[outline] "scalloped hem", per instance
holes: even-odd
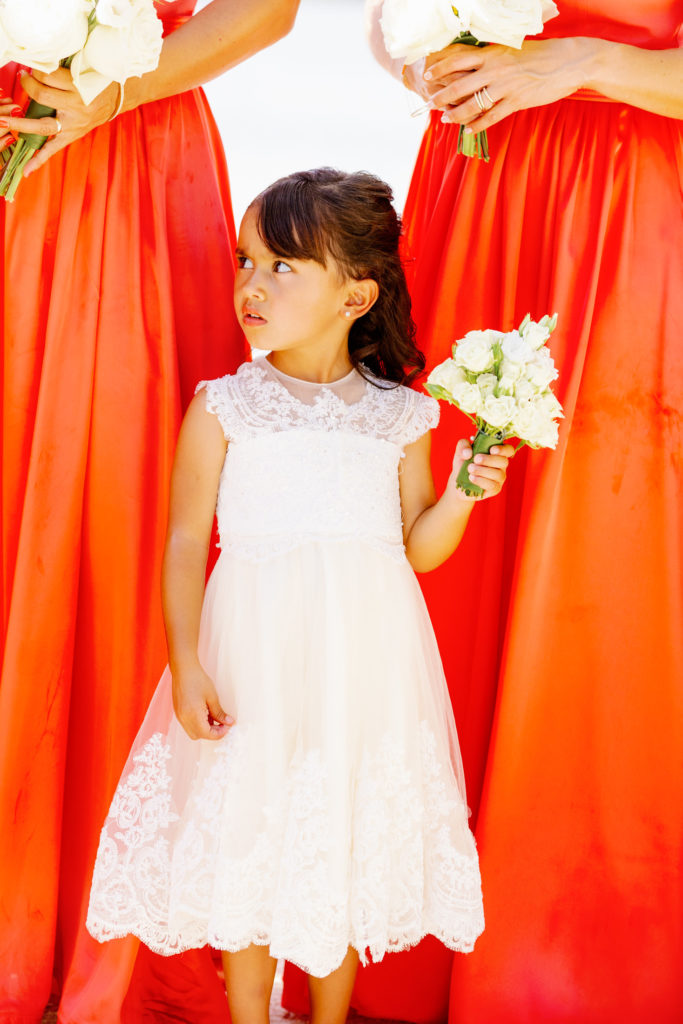
[[[429,935],[436,938],[452,951],[466,954],[473,951],[476,941],[484,929],[483,921],[474,927],[479,929],[471,933],[471,937],[454,937],[441,929],[433,928],[409,935],[398,936],[386,942],[367,942],[361,950],[353,941],[349,941],[340,958],[331,966],[307,962],[305,958],[279,947],[271,948],[271,939],[260,933],[252,938],[240,940],[236,943],[212,942],[208,939],[195,941],[180,942],[171,948],[169,944],[142,934],[145,929],[110,929],[89,921],[85,925],[91,936],[101,943],[133,935],[153,952],[163,956],[172,956],[191,949],[202,948],[207,945],[221,952],[239,952],[251,945],[268,946],[274,958],[286,960],[309,975],[318,978],[325,978],[340,966],[349,947],[355,949],[362,965],[381,962],[386,954],[403,952],[415,946]]]

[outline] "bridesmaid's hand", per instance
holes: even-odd
[[[474,133],[487,129],[517,111],[554,102],[570,95],[586,83],[601,41],[588,38],[562,38],[546,40],[527,40],[519,50],[495,44],[481,47],[459,44],[451,46],[430,57],[424,77],[429,85],[437,84],[441,87],[431,93],[431,101],[436,108],[443,110],[442,121],[466,125]],[[483,113],[474,97],[475,93],[485,88],[494,105]]]
[[[447,486],[458,499],[467,502],[481,501],[494,496],[500,492],[505,482],[509,462],[515,453],[515,448],[508,444],[493,446],[488,454],[477,454],[469,468],[469,477],[471,482],[479,486],[485,493],[480,496],[469,496],[457,486],[456,480],[462,465],[472,457],[471,442],[461,439],[456,446],[452,469]]]
[[[222,738],[234,723],[234,719],[225,713],[221,706],[214,683],[198,663],[196,667],[172,673],[173,706],[176,717],[189,737],[193,739],[217,740]]]
[[[84,103],[74,85],[69,70],[60,68],[49,74],[34,71],[30,76],[26,71],[20,75],[21,87],[30,98],[56,110],[56,116],[33,119],[16,116],[17,108],[12,111],[0,108],[2,119],[7,128],[0,128],[0,132],[31,133],[45,136],[49,139],[27,164],[24,173],[25,177],[40,167],[56,153],[110,119],[116,110],[119,97],[119,86],[114,82],[88,105]]]

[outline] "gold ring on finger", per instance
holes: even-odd
[[[493,100],[488,91],[487,87],[484,87],[481,91],[482,97],[487,101],[488,105],[487,109],[491,109],[495,104],[494,100]]]

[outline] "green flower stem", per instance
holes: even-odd
[[[463,464],[456,479],[456,485],[469,496],[479,497],[484,493],[483,489],[470,480],[468,469],[475,455],[488,453],[491,447],[503,443],[504,437],[500,431],[490,435],[479,428],[472,444],[473,457]]]
[[[10,156],[6,163],[0,179],[0,193],[8,202],[12,202],[23,177],[24,168],[33,155],[48,141],[46,136],[33,133],[22,133],[12,148]],[[32,119],[38,119],[49,116],[55,116],[55,109],[31,100],[24,117]]]
[[[471,158],[477,158],[489,162],[488,136],[485,130],[472,135],[465,134],[465,126],[460,124],[456,152]],[[470,33],[462,33],[454,41],[454,43],[483,47],[489,44],[478,40]]]

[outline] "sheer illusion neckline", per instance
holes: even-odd
[[[289,398],[302,405],[311,406],[322,400],[336,399],[346,406],[357,405],[367,398],[370,385],[354,367],[344,376],[333,381],[325,382],[307,381],[290,375],[272,365],[267,358],[259,358],[252,361],[252,365],[261,369],[267,379],[285,392]]]

